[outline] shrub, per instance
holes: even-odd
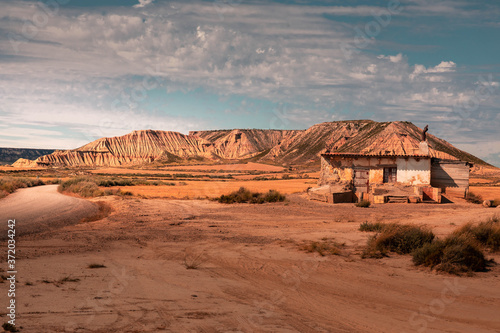
[[[477,195],[472,192],[468,192],[465,199],[469,202],[471,203],[478,204],[482,204],[483,202],[483,200],[481,196],[479,195]]]
[[[427,244],[413,252],[413,261],[416,266],[420,265],[425,266],[449,273],[454,274],[458,274],[466,272],[480,271],[484,271],[487,265],[487,262],[478,244],[471,234],[452,234],[444,240],[436,240],[435,242]]]
[[[62,183],[59,188],[63,192],[69,192],[77,194],[83,197],[91,197],[102,196],[104,193],[101,191],[96,183],[90,180],[86,179],[76,178],[78,179],[72,179]]]
[[[317,252],[319,255],[324,256],[328,254],[333,255],[341,255],[341,248],[345,246],[345,244],[341,244],[326,238],[321,241],[306,241],[298,248],[309,253]]]
[[[87,266],[90,270],[91,269],[106,268],[106,266],[102,264],[92,263],[94,264],[90,264]]]
[[[495,252],[500,250],[500,225],[496,224],[492,218],[490,221],[482,222],[475,226],[470,223],[465,225],[453,233],[458,236],[463,235],[469,235],[475,239],[479,244]]]
[[[228,195],[221,195],[217,200],[221,203],[231,204],[234,203],[250,203],[259,204],[267,202],[280,202],[285,200],[286,196],[275,190],[270,190],[265,194],[257,192],[252,192],[244,187],[240,187],[239,190],[233,192]]]
[[[427,243],[431,243],[435,237],[433,232],[422,227],[410,225],[389,224],[383,227],[380,233],[370,238],[363,253],[363,257],[373,257],[378,258],[385,255],[388,252],[395,252],[399,254],[407,254],[421,247]]]
[[[42,180],[22,177],[2,177],[0,180],[0,199],[12,193],[16,190],[20,188],[24,188],[36,186],[45,185],[45,184]]]
[[[365,221],[366,222],[361,223],[359,229],[359,231],[372,232],[376,231],[377,232],[381,232],[382,230],[386,225],[386,224],[379,222],[373,223]]]
[[[371,202],[367,200],[362,200],[355,204],[356,207],[360,207],[367,208],[371,205]]]

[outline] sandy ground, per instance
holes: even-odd
[[[436,205],[388,204],[359,209],[350,204],[331,205],[307,200],[300,194],[294,194],[284,203],[256,205],[224,205],[205,200],[175,200],[108,197],[94,200],[104,201],[113,206],[114,212],[103,220],[77,224],[35,235],[26,235],[18,239],[18,322],[23,328],[22,332],[500,332],[500,266],[493,266],[490,271],[467,277],[449,276],[414,267],[409,256],[392,255],[383,259],[360,259],[360,252],[370,234],[357,231],[359,224],[365,221],[401,222],[430,225],[438,236],[443,236],[466,222],[486,219],[500,210],[465,203]],[[303,240],[320,240],[325,236],[346,244],[340,256],[325,256],[299,251],[298,246]],[[105,268],[89,269],[89,264],[103,264]],[[500,263],[500,254],[487,255]],[[198,266],[190,270],[185,266]]]
[[[20,189],[0,201],[0,221],[2,221],[0,228],[0,240],[6,240],[7,221],[10,219],[16,219],[16,231],[17,235],[25,233],[35,232],[77,223],[84,217],[97,213],[97,206],[89,201],[60,194],[57,190],[58,185],[48,185],[31,188]]]

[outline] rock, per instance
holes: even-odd
[[[21,158],[12,164],[13,167],[26,168],[30,168],[37,167],[37,163],[35,161],[27,159]]]
[[[319,155],[325,149],[356,153],[363,153],[375,155],[384,154],[402,155],[418,153],[422,129],[408,122],[377,122],[369,120],[322,122],[305,130],[274,130],[246,129],[199,131],[192,131],[187,135],[177,132],[153,130],[138,130],[120,137],[102,138],[77,149],[64,151],[57,151],[40,157],[35,161],[38,166],[116,166],[149,163],[158,161],[162,162],[183,161],[194,158],[201,161],[248,160],[280,164],[295,165],[318,161]],[[446,142],[428,135],[428,151],[430,156],[445,159],[458,159],[452,155],[435,149],[439,147],[458,156],[465,156],[474,160],[473,156],[459,150]],[[280,125],[280,120],[276,118],[276,125]]]
[[[490,207],[492,206],[492,202],[490,200],[487,200],[483,201],[483,206],[486,207]]]

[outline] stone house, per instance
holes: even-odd
[[[398,202],[441,202],[443,193],[454,191],[463,195],[467,194],[469,183],[469,169],[472,164],[456,160],[447,160],[435,158],[429,156],[426,142],[421,144],[419,151],[414,154],[373,154],[334,152],[324,152],[321,156],[321,171],[318,183],[319,187],[310,191],[311,198],[334,203],[339,202],[355,202],[365,199],[375,203]]]

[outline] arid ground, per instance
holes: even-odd
[[[438,237],[443,237],[467,222],[482,221],[500,213],[500,209],[483,207],[460,200],[446,204],[389,204],[358,208],[351,204],[332,205],[308,200],[304,191],[314,178],[287,180],[209,180],[187,181],[188,185],[162,186],[130,186],[131,192],[150,188],[156,195],[108,196],[89,199],[103,207],[111,207],[113,212],[78,222],[69,221],[64,225],[48,226],[44,231],[17,237],[18,323],[24,332],[500,332],[500,265],[492,265],[488,271],[459,277],[413,266],[410,255],[391,254],[384,259],[361,259],[361,253],[371,233],[357,231],[361,222],[396,222],[430,226]],[[288,194],[285,202],[260,204],[223,204],[205,199],[172,199],[187,197],[210,197],[247,185],[265,190],[275,188]],[[300,245],[307,240],[320,241],[326,238],[345,244],[338,255],[321,255],[300,250]],[[20,190],[1,200],[12,200],[38,188]],[[500,187],[489,186],[486,195],[500,198]],[[500,262],[500,254],[487,253],[487,258]],[[197,196],[195,183],[204,190]],[[2,270],[6,261],[2,256]],[[210,193],[211,182],[215,187]]]

